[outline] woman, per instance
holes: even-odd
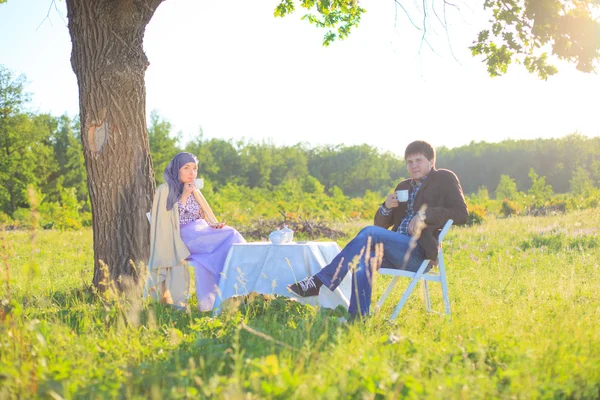
[[[229,248],[235,243],[245,243],[244,239],[235,229],[217,221],[210,207],[201,193],[194,185],[198,169],[198,160],[193,154],[183,152],[176,155],[166,168],[164,174],[165,183],[158,187],[153,201],[151,231],[151,250],[148,266],[149,272],[144,295],[157,299],[160,289],[161,300],[178,308],[187,308],[190,277],[185,261],[195,268],[196,293],[200,311],[212,311],[220,276]]]

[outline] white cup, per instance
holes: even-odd
[[[409,195],[408,190],[397,190],[396,192],[398,201],[401,202],[407,202],[409,197]]]
[[[199,178],[194,180],[194,184],[197,189],[202,189],[204,186],[204,182],[203,178]]]

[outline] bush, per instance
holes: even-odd
[[[14,225],[14,222],[10,216],[2,212],[0,212],[0,229]]]
[[[37,223],[37,219],[34,215],[30,209],[24,208],[18,208],[13,214],[13,218],[16,223],[15,226],[19,228],[26,229],[30,229],[34,227]]]
[[[579,210],[598,207],[599,204],[600,190],[596,189],[588,191],[587,195],[582,195],[572,194],[565,196],[564,201],[566,205],[566,210]]]
[[[520,246],[523,251],[527,250],[531,248],[545,248],[555,253],[563,250],[567,241],[567,239],[564,233],[555,231],[545,233],[536,233],[530,234],[528,238],[522,242]]]
[[[518,205],[514,202],[510,200],[505,198],[502,202],[502,204],[500,212],[502,216],[507,217],[514,216],[518,215],[519,211],[519,209]]]
[[[81,212],[80,214],[80,218],[82,226],[87,227],[91,227],[92,225],[92,213],[90,212]]]
[[[290,220],[313,220],[342,221],[366,219],[371,219],[384,198],[381,194],[367,191],[363,198],[350,198],[344,195],[339,188],[334,188],[327,193],[323,191],[320,183],[315,178],[304,180],[290,179],[280,185],[274,186],[271,190],[257,187],[251,188],[231,183],[224,186],[214,193],[204,193],[209,203],[215,212],[218,219],[225,220],[233,226],[248,226],[259,219],[272,220],[283,217]],[[311,191],[305,192],[302,187]]]
[[[540,216],[555,215],[560,213],[563,214],[566,212],[566,202],[554,202],[556,203],[547,202],[545,205],[531,208],[527,211],[527,215],[536,216]]]
[[[74,188],[62,188],[60,191],[60,202],[43,202],[40,206],[41,224],[44,229],[75,230],[80,229],[84,226],[91,225],[91,213],[80,213],[81,206],[77,200],[76,193]]]
[[[469,213],[467,221],[467,225],[471,226],[480,224],[484,222],[486,218],[487,211],[483,206],[479,205],[469,205]]]

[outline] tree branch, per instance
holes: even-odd
[[[46,20],[49,20],[50,25],[52,26],[52,23],[50,19],[50,13],[53,5],[57,13],[66,25],[67,25],[67,23],[64,18],[57,6],[55,0],[52,0],[49,7],[46,17],[42,20],[36,29],[36,31],[39,29]]]
[[[413,21],[410,15],[403,5],[397,0],[395,0],[396,7],[397,6],[399,6],[401,7],[407,17],[409,21],[416,29],[420,31],[421,30]],[[394,19],[397,19],[397,7],[396,8],[396,18]]]

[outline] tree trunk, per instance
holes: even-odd
[[[131,276],[137,281],[139,271],[132,266],[147,261],[149,254],[149,225],[145,215],[151,208],[155,187],[146,126],[145,82],[144,77],[148,62],[143,50],[143,37],[146,26],[162,0],[67,0],[68,25],[72,42],[71,64],[78,80],[80,104],[81,135],[88,180],[88,187],[92,208],[95,263],[93,284],[102,291],[110,279],[122,288],[122,275]]]

